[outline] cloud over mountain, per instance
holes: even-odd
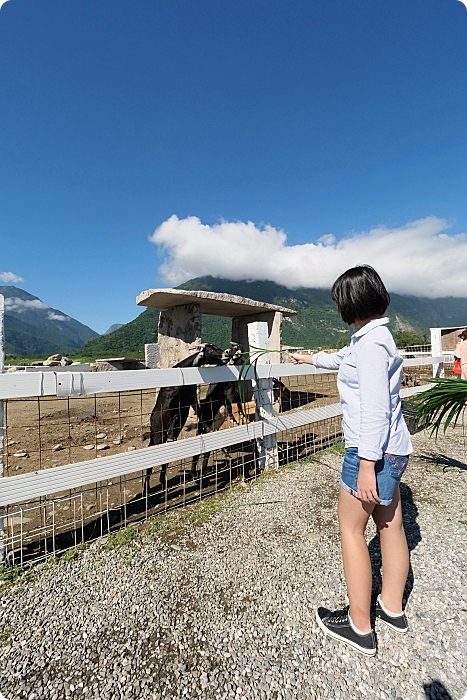
[[[6,284],[14,284],[24,282],[24,279],[21,277],[12,272],[0,272],[0,281],[4,282]]]
[[[66,315],[56,313],[52,311],[49,311],[47,315],[48,319],[54,321],[69,321],[71,317],[64,316]]]
[[[194,277],[209,275],[237,280],[244,279],[270,280],[290,288],[305,287],[328,288],[342,272],[352,266],[365,263],[372,265],[379,271],[390,291],[426,297],[467,297],[467,234],[448,235],[449,223],[445,220],[432,216],[417,220],[398,228],[379,226],[368,231],[355,233],[338,240],[330,233],[313,243],[289,245],[284,231],[268,225],[260,227],[251,222],[223,222],[213,225],[202,224],[199,218],[192,216],[181,220],[175,214],[159,226],[149,238],[157,245],[164,260],[159,270],[168,283],[175,285]]]
[[[22,299],[18,297],[11,297],[5,299],[5,308],[10,311],[14,311],[18,313],[33,309],[48,309],[49,305],[43,302],[38,299]]]

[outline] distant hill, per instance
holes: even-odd
[[[310,288],[289,289],[272,282],[252,281],[235,281],[207,276],[191,280],[179,286],[180,289],[213,291],[234,294],[291,308],[297,311],[297,316],[283,320],[283,344],[310,347],[333,347],[351,332],[342,321],[331,298],[330,291]],[[391,320],[390,327],[393,332],[412,330],[422,334],[431,327],[467,324],[467,298],[455,298],[429,299],[391,294],[391,303],[388,313]],[[83,353],[105,356],[141,351],[145,343],[157,341],[158,310],[148,308],[134,320],[110,334],[91,341],[82,348]],[[212,316],[203,316],[203,341],[226,347],[230,341],[230,319]]]
[[[114,324],[113,324],[105,331],[104,335],[108,335],[111,333],[112,333],[117,330],[125,324],[116,323]]]
[[[102,358],[123,355],[127,353],[136,352],[144,350],[144,344],[157,342],[157,330],[159,315],[159,310],[149,308],[144,311],[134,320],[122,326],[114,332],[96,338],[87,343],[81,349],[82,355],[94,356]]]
[[[102,358],[122,355],[135,352],[143,351],[145,343],[156,343],[158,336],[157,332],[160,309],[146,308],[137,318],[121,327],[112,333],[93,339],[80,349],[83,355],[94,356]],[[203,315],[203,340],[210,342],[222,347],[228,347],[230,340],[230,319],[219,317]]]
[[[0,292],[5,298],[5,352],[18,356],[31,356],[58,353],[72,353],[77,351],[88,341],[99,336],[96,332],[62,312],[49,306],[38,298],[21,289],[11,286],[0,286]]]

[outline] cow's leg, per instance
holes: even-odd
[[[153,468],[147,468],[145,472],[143,487],[143,495],[144,499],[149,497],[150,489],[150,479],[153,472]]]
[[[159,478],[160,484],[162,488],[164,491],[167,485],[167,475],[168,463],[164,463],[166,464],[161,465],[161,468]]]
[[[200,455],[194,455],[192,458],[192,462],[191,471],[190,473],[193,480],[196,481],[197,477],[197,468]]]
[[[202,489],[202,477],[206,472],[211,452],[206,452],[202,454],[201,471],[198,475],[197,466],[201,455],[195,455],[192,460],[191,476],[196,483],[199,483],[200,489]]]

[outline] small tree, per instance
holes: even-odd
[[[339,350],[346,346],[350,341],[350,336],[346,333],[347,334],[342,334],[338,341],[336,345],[337,350]]]
[[[408,331],[397,331],[394,335],[395,340],[397,348],[405,348],[411,346],[422,345],[429,344],[427,333],[420,334],[415,331],[412,330]]]

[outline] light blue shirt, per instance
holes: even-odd
[[[405,456],[413,451],[408,430],[402,414],[399,394],[402,375],[403,362],[390,331],[386,328],[389,318],[381,318],[370,322],[353,334],[349,344],[338,352],[329,354],[320,352],[313,356],[312,362],[316,367],[333,370],[338,370],[337,381],[343,415],[343,428],[346,448],[357,447],[359,457],[377,461],[386,453]]]

